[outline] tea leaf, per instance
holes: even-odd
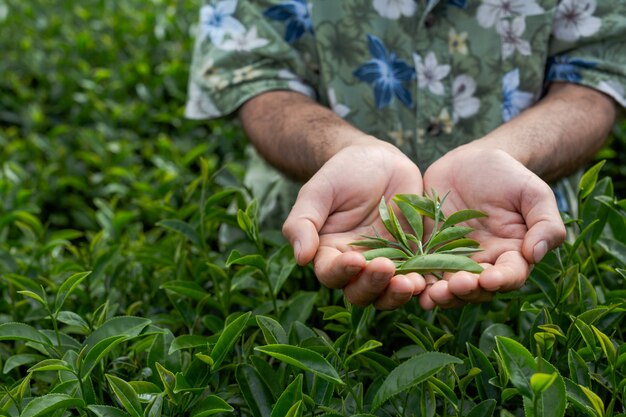
[[[604,407],[602,401],[595,397],[592,401],[581,385],[577,384],[566,378],[565,377],[565,382],[567,397],[568,401],[577,409],[583,412],[590,417],[604,417]],[[596,396],[592,392],[592,396]]]
[[[385,257],[389,259],[396,260],[400,260],[405,259],[409,256],[403,251],[398,249],[392,248],[382,248],[380,249],[374,249],[363,252],[366,260],[372,260],[379,257]]]
[[[407,389],[420,383],[426,380],[444,367],[454,363],[459,364],[463,362],[460,359],[444,353],[434,352],[427,352],[416,356],[397,366],[386,378],[376,393],[373,402],[373,410],[379,409],[381,405],[392,397]]]
[[[20,340],[33,342],[48,346],[52,346],[52,343],[49,338],[32,326],[22,323],[6,323],[4,324],[0,324],[0,340]]]
[[[127,417],[131,415],[118,408],[110,406],[100,405],[88,405],[87,408],[91,411],[98,417]]]
[[[19,417],[36,417],[46,415],[58,410],[65,410],[71,408],[84,408],[85,404],[82,399],[69,396],[65,394],[48,394],[40,397],[36,397],[25,406]]]
[[[161,285],[161,288],[192,299],[197,301],[201,301],[210,295],[208,292],[197,283],[193,281],[173,280],[165,283]]]
[[[210,353],[210,355],[214,362],[213,366],[210,368],[213,370],[217,369],[221,364],[230,350],[238,340],[244,330],[251,315],[251,312],[241,315],[226,326]]]
[[[278,399],[273,409],[270,417],[280,417],[287,416],[289,413],[291,408],[302,401],[302,388],[303,374],[298,374],[295,379],[282,393]]]
[[[578,188],[578,193],[581,200],[588,196],[593,190],[596,184],[599,172],[604,165],[606,161],[600,161],[586,171],[582,177],[579,183]]]
[[[387,231],[398,241],[398,237],[394,233],[394,229],[391,222],[390,213],[384,197],[382,197],[378,207],[379,215],[384,226]]]
[[[330,382],[337,384],[344,384],[334,367],[320,354],[309,349],[288,345],[276,345],[255,346],[255,350],[266,354],[276,358],[286,363],[314,374]]]
[[[134,417],[142,417],[143,411],[138,396],[129,383],[113,375],[107,374],[105,376],[111,387],[116,397],[127,411]]]
[[[537,366],[533,357],[527,349],[519,343],[511,339],[500,336],[496,336],[496,343],[498,351],[505,367],[509,375],[511,383],[525,396],[530,398],[533,395],[530,386],[530,379],[537,370]]]
[[[82,362],[80,369],[80,377],[85,379],[91,372],[106,355],[108,353],[117,345],[127,339],[123,334],[119,336],[112,336],[99,341],[89,348]]]
[[[394,198],[395,203],[400,209],[405,218],[411,227],[417,240],[421,241],[423,237],[423,223],[422,214],[412,205],[404,201]]]
[[[74,274],[65,280],[61,285],[58,290],[56,294],[55,305],[55,309],[57,313],[58,313],[68,297],[82,281],[90,275],[92,271],[83,272]]]
[[[496,398],[497,394],[497,389],[490,382],[491,379],[496,377],[495,369],[485,354],[478,348],[467,342],[468,357],[469,355],[470,362],[473,367],[481,369],[482,372],[477,376],[477,388],[481,399],[486,400],[490,398]]]
[[[435,218],[436,207],[436,203],[431,199],[427,197],[410,194],[397,194],[394,198],[399,201],[403,201],[409,204],[415,208],[421,214],[433,219]]]
[[[397,273],[407,273],[411,272],[424,273],[439,271],[447,272],[466,271],[474,273],[479,273],[484,270],[480,265],[471,259],[464,256],[445,254],[428,254],[426,255],[419,255],[412,258],[403,263],[396,269]]]
[[[606,357],[610,365],[614,367],[617,357],[617,352],[614,345],[611,341],[608,336],[607,336],[594,326],[592,324],[591,328],[599,342]]]
[[[198,335],[182,335],[175,338],[173,342],[172,342],[168,351],[168,356],[175,352],[184,349],[191,349],[199,347],[204,347],[205,349],[214,338]]]
[[[182,235],[194,244],[199,246],[200,242],[200,238],[198,234],[194,228],[187,223],[181,220],[177,219],[165,219],[157,222],[157,226],[173,231]]]
[[[488,399],[478,404],[472,408],[466,417],[492,417],[495,410],[497,404],[496,400],[492,399]]]
[[[538,361],[538,367],[543,371],[551,373],[549,374],[542,373],[534,374],[531,378],[531,384],[535,397],[533,398],[524,397],[524,405],[527,417],[563,417],[565,414],[567,400],[565,383],[563,379],[558,373],[557,369],[541,357]]]
[[[256,315],[256,320],[258,325],[261,329],[267,344],[287,344],[288,340],[287,335],[284,329],[279,322],[270,317],[260,315]]]
[[[427,251],[431,248],[437,247],[439,245],[447,243],[463,237],[475,229],[464,226],[452,226],[445,229],[441,230],[437,233],[431,237],[425,246],[425,251]]]
[[[266,417],[271,415],[272,408],[272,404],[274,404],[275,400],[266,384],[263,382],[255,368],[247,364],[240,364],[236,370],[236,380],[241,390],[242,395],[254,417]]]
[[[229,413],[234,411],[234,408],[221,398],[215,395],[209,395],[197,404],[194,410],[191,414],[191,417],[205,417],[216,414],[221,413]]]
[[[453,213],[446,219],[441,227],[441,230],[447,229],[447,228],[466,221],[477,218],[482,218],[487,217],[487,214],[477,210],[465,209]]]

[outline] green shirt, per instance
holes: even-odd
[[[210,0],[201,8],[190,81],[186,115],[190,118],[205,119],[229,115],[247,100],[265,91],[283,89],[297,91],[314,98],[360,129],[397,145],[423,169],[449,150],[484,135],[538,101],[550,81],[563,81],[585,85],[604,92],[626,108],[626,1],[620,0],[263,0]]]

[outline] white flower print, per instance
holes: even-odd
[[[622,106],[626,107],[626,98],[624,86],[618,82],[614,80],[610,80],[608,81],[602,81],[598,84],[597,88],[601,91],[608,95],[618,102]]]
[[[207,5],[203,6],[200,10],[200,36],[203,38],[208,36],[213,44],[218,45],[222,43],[223,39],[226,34],[235,34],[245,32],[245,29],[239,20],[232,16],[236,9],[237,5],[237,0],[223,0],[218,2],[215,6]]]
[[[545,10],[537,4],[536,0],[483,0],[477,11],[477,19],[479,24],[483,27],[488,28],[492,27],[498,22],[504,18],[512,16],[522,16],[538,14],[542,13]]]
[[[327,92],[330,105],[332,110],[338,115],[343,118],[350,113],[350,108],[343,104],[338,103],[337,100],[335,90],[332,88],[328,88]]]
[[[559,5],[555,15],[553,30],[553,35],[560,40],[572,42],[577,40],[581,37],[587,37],[592,35],[599,31],[602,22],[600,18],[593,16],[596,6],[596,0],[563,0]]]
[[[262,71],[256,70],[252,65],[248,65],[241,68],[235,70],[234,69],[232,83],[237,84],[250,80],[254,79],[258,77],[262,74]]]
[[[243,51],[248,52],[254,49],[262,47],[268,44],[270,40],[263,38],[259,38],[257,34],[257,30],[256,26],[254,26],[247,31],[230,33],[230,37],[217,46],[222,50],[233,51]]]
[[[452,89],[453,99],[453,113],[452,117],[453,123],[457,123],[459,119],[472,117],[477,113],[480,107],[480,100],[474,96],[476,89],[476,81],[470,76],[466,74],[460,74],[453,81]]]
[[[502,50],[503,58],[508,58],[517,50],[522,55],[527,56],[531,54],[531,48],[529,42],[521,37],[525,30],[525,24],[524,17],[515,17],[512,21],[504,19],[500,21],[496,24],[496,31],[501,36],[502,42]]]
[[[200,120],[220,116],[220,111],[205,91],[204,92],[196,82],[192,81],[189,83],[188,98],[185,109],[185,117],[196,120]]]
[[[450,65],[438,65],[437,59],[434,52],[430,51],[423,60],[421,56],[417,54],[413,54],[417,75],[419,88],[428,88],[431,93],[437,95],[444,95],[444,87],[441,81],[443,79],[449,74],[451,68]]]
[[[410,17],[414,15],[417,8],[416,0],[373,0],[373,7],[381,16],[386,18],[396,20],[403,16]]]

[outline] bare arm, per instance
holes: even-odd
[[[306,180],[315,174],[329,159],[343,148],[353,145],[387,145],[381,141],[360,131],[339,117],[331,110],[296,92],[284,91],[271,91],[255,97],[244,104],[239,113],[239,117],[250,140],[265,159],[285,174],[295,179]]]
[[[501,149],[508,153],[546,181],[552,181],[567,175],[590,160],[604,142],[614,122],[616,115],[615,105],[611,98],[595,90],[574,84],[554,83],[550,87],[547,95],[537,104],[509,122],[501,126],[489,134],[469,145],[493,149]]]

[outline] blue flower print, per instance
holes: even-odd
[[[405,87],[405,83],[415,78],[415,69],[402,60],[397,58],[395,53],[388,53],[380,39],[373,35],[368,34],[368,44],[369,50],[374,58],[359,67],[353,74],[359,79],[373,86],[374,90],[375,101],[377,108],[382,108],[390,104],[394,94],[402,103],[408,107],[412,107],[413,103],[410,91]]]
[[[520,82],[519,69],[517,68],[505,74],[503,78],[503,98],[502,109],[501,107],[503,121],[506,122],[512,119],[518,115],[525,109],[529,107],[534,101],[533,95],[531,93],[522,91],[519,88]]]
[[[467,0],[448,0],[448,4],[454,6],[465,9],[467,5]]]
[[[312,24],[306,0],[289,0],[275,6],[270,7],[264,12],[264,16],[272,20],[284,22],[286,26],[284,38],[288,43],[292,44],[304,35],[306,32],[313,33]]]
[[[562,56],[550,57],[547,64],[547,68],[546,81],[562,81],[578,83],[582,80],[582,75],[580,71],[581,68],[595,68],[596,63],[563,55]]]
[[[245,32],[244,26],[235,18],[231,15],[235,12],[237,5],[237,0],[223,0],[218,2],[215,6],[207,5],[203,6],[200,11],[200,29],[202,38],[208,36],[213,44],[220,46],[224,38],[227,33],[234,34]]]

